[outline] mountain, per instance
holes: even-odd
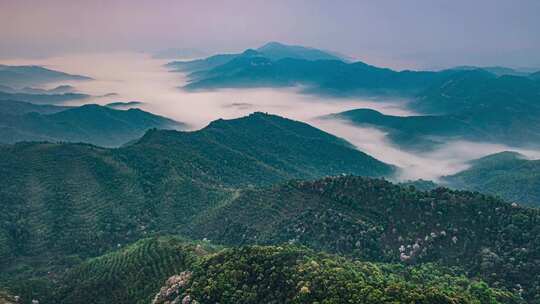
[[[493,154],[470,162],[470,168],[451,176],[446,176],[443,180],[446,184],[454,188],[476,191],[497,195],[508,201],[521,203],[527,205],[540,207],[540,160],[529,160],[519,153],[513,152],[500,152],[502,153]]]
[[[9,100],[0,100],[0,115],[21,115],[33,112],[43,114],[50,114],[55,113],[66,110],[72,108],[68,106],[46,105],[42,104],[34,104],[26,102],[17,101]]]
[[[248,49],[242,53],[217,55],[202,59],[190,61],[178,61],[172,62],[166,65],[174,71],[188,73],[189,82],[185,87],[186,89],[197,90],[238,87],[273,87],[302,85],[307,87],[306,92],[338,95],[402,95],[411,96],[452,74],[461,72],[461,70],[447,70],[439,72],[423,71],[396,71],[389,69],[372,66],[362,62],[350,62],[341,56],[328,52],[306,47],[286,45],[275,42],[271,42],[257,49]]]
[[[0,91],[0,101],[5,100],[14,100],[28,102],[32,103],[49,104],[54,104],[63,103],[67,101],[82,100],[90,98],[91,96],[86,94],[80,93],[64,93],[60,94],[52,93],[39,94],[35,93],[8,93]]]
[[[522,287],[524,298],[539,301],[540,287],[538,255],[540,248],[537,238],[539,231],[540,211],[512,205],[491,197],[477,193],[453,191],[441,188],[426,192],[417,191],[410,187],[401,187],[382,180],[347,176],[336,178],[328,178],[311,182],[295,181],[265,188],[244,190],[233,199],[209,212],[197,216],[190,230],[193,238],[206,238],[215,242],[230,245],[295,243],[315,249],[360,258],[367,261],[392,262],[401,261],[406,264],[436,263],[450,267],[460,267],[467,270],[468,277],[478,277],[496,286],[506,286],[509,290]]]
[[[386,115],[374,110],[368,109],[356,109],[334,114],[323,116],[327,119],[339,119],[347,121],[355,125],[360,126],[375,127],[386,132],[389,139],[400,146],[407,149],[422,151],[432,149],[453,139],[489,140],[491,134],[486,130],[484,131],[473,126],[459,117],[450,115],[431,115],[409,116],[398,116]]]
[[[118,146],[142,136],[146,130],[153,128],[171,129],[184,128],[184,124],[137,109],[131,109],[124,111],[96,105],[86,105],[78,107],[62,107],[47,105],[35,105],[23,102],[5,101],[0,101],[0,143],[12,143],[22,141],[51,141],[84,142],[104,146]]]
[[[257,112],[243,118],[228,120],[221,119],[214,121],[201,130],[196,132],[150,131],[137,142],[138,147],[157,148],[156,153],[163,153],[160,149],[179,149],[174,153],[188,155],[194,153],[206,163],[204,176],[218,177],[220,181],[229,184],[254,184],[269,183],[289,178],[312,178],[320,176],[352,173],[369,176],[386,176],[393,173],[394,167],[381,162],[362,152],[355,149],[350,143],[304,123],[264,113]],[[236,166],[242,166],[244,171],[240,174]],[[227,164],[227,170],[222,169],[223,164]],[[197,150],[191,150],[190,146]]]
[[[314,61],[317,60],[332,60],[345,61],[342,57],[334,54],[330,52],[324,51],[314,48],[306,47],[295,45],[287,45],[277,42],[270,42],[256,49],[260,53],[265,57],[275,61],[286,58],[290,58],[308,60]]]
[[[165,66],[174,71],[181,72],[193,72],[210,69],[226,63],[235,58],[241,54],[218,54],[202,59],[198,59],[190,61],[174,61],[167,64]]]
[[[523,71],[501,66],[489,66],[485,67],[469,66],[459,66],[452,69],[459,70],[467,71],[476,70],[483,70],[498,76],[508,75],[513,76],[527,76],[529,73]]]
[[[448,114],[468,112],[490,111],[496,108],[504,109],[507,106],[507,112],[518,112],[533,109],[536,111],[539,106],[538,100],[540,97],[540,83],[533,81],[527,77],[509,76],[502,76],[498,77],[493,74],[480,70],[457,72],[433,85],[419,95],[417,99],[411,106],[416,110],[432,113],[441,113]]]
[[[336,60],[321,60],[313,61],[301,59],[286,58],[275,61],[265,57],[245,54],[212,69],[195,72],[189,75],[190,82],[184,88],[194,90],[239,87],[271,87],[303,85],[307,87],[306,91],[338,95],[364,94],[371,95],[410,95],[424,88],[428,84],[444,77],[448,73],[454,73],[453,71],[443,72],[426,72],[404,71],[400,72],[368,65],[362,62],[348,63]]]
[[[540,81],[540,71],[533,73],[528,76],[534,80],[539,81]]]
[[[139,140],[120,148],[108,149],[86,144],[52,143],[24,143],[0,146],[0,185],[0,250],[0,283],[20,277],[26,278],[45,273],[55,276],[78,261],[104,254],[113,248],[155,234],[171,234],[190,227],[193,217],[234,197],[238,188],[270,184],[292,178],[315,178],[344,173],[378,176],[391,174],[395,169],[355,149],[347,142],[306,124],[267,114],[256,113],[247,117],[231,120],[217,120],[202,130],[191,132],[182,132],[151,129]],[[115,112],[115,110],[90,105],[82,110]],[[138,112],[131,109],[125,113]]]
[[[181,72],[193,72],[207,70],[214,68],[227,63],[232,60],[247,54],[251,54],[255,53],[268,59],[274,61],[286,58],[290,58],[308,60],[336,60],[341,61],[345,59],[328,52],[313,48],[291,45],[287,45],[276,42],[271,42],[262,46],[255,50],[249,49],[242,53],[236,54],[222,54],[211,56],[207,58],[190,61],[177,61],[167,64],[168,67]]]
[[[58,304],[82,303],[209,303],[356,303],[362,299],[377,303],[481,303],[476,301],[489,299],[493,303],[522,303],[516,295],[489,287],[483,282],[473,281],[454,271],[432,265],[413,267],[391,264],[376,264],[350,260],[290,245],[276,246],[252,246],[218,249],[210,247],[204,242],[196,244],[169,237],[145,239],[116,252],[85,262],[60,280],[57,294],[53,297]]]
[[[326,118],[343,119],[357,125],[374,127],[384,130],[395,143],[406,149],[419,150],[430,149],[454,139],[459,139],[506,144],[511,146],[534,147],[540,145],[540,83],[533,81],[526,77],[508,76],[499,77],[481,70],[456,73],[430,87],[416,97],[409,105],[414,110],[433,114],[400,117],[382,114],[371,109],[357,109],[326,116]]]
[[[49,83],[64,81],[77,81],[92,80],[92,78],[84,76],[65,73],[48,69],[38,66],[16,66],[0,65],[0,84],[14,88],[21,88],[29,86],[38,86]]]

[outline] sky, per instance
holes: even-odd
[[[371,1],[349,0],[330,1],[314,0],[213,0],[102,0],[84,1],[62,0],[0,0],[0,58],[44,57],[87,52],[134,51],[153,52],[169,48],[196,48],[210,53],[238,51],[273,41],[310,46],[335,51],[369,63],[398,69],[411,68],[441,68],[459,65],[501,65],[513,67],[540,67],[540,1],[536,0],[375,0]]]

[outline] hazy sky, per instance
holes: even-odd
[[[333,50],[376,64],[400,68],[407,67],[442,67],[462,64],[524,66],[540,67],[540,0],[394,0],[353,1],[283,0],[264,1],[252,0],[205,1],[201,0],[95,0],[89,1],[67,0],[0,0],[0,57],[42,56],[57,55],[62,53],[122,50],[153,51],[171,47],[200,49],[208,51],[235,51],[260,45],[267,41],[278,41]]]

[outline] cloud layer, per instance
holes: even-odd
[[[406,108],[406,102],[402,100],[377,101],[357,99],[337,99],[300,94],[300,88],[282,89],[235,89],[206,92],[186,92],[177,88],[185,83],[182,74],[168,72],[163,66],[165,61],[153,59],[148,55],[133,53],[109,53],[107,54],[76,55],[37,60],[19,60],[3,62],[13,64],[41,64],[54,69],[91,76],[95,81],[73,83],[79,90],[97,96],[112,92],[118,93],[118,96],[97,98],[91,102],[104,104],[116,101],[143,101],[143,109],[190,124],[192,129],[202,128],[211,121],[220,118],[235,118],[257,111],[267,112],[306,122],[349,141],[365,152],[381,160],[398,166],[403,169],[397,178],[406,180],[419,178],[436,180],[441,176],[455,173],[468,167],[467,161],[493,153],[509,150],[514,150],[533,158],[540,158],[540,151],[526,151],[502,145],[473,142],[453,141],[434,151],[423,153],[412,153],[400,149],[387,140],[384,132],[376,129],[357,127],[343,121],[318,119],[323,115],[359,108],[371,108],[386,114],[397,115],[415,115]],[[49,84],[53,87],[59,84]]]

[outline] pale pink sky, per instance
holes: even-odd
[[[407,0],[348,1],[296,0],[276,0],[272,1],[250,0],[209,1],[199,0],[97,0],[87,1],[65,0],[0,0],[0,57],[45,56],[66,52],[78,52],[124,50],[153,51],[173,47],[199,48],[208,51],[236,51],[249,47],[255,47],[268,41],[279,41],[334,50],[376,64],[403,67],[434,67],[464,64],[526,66],[540,66],[540,1],[534,0]]]

